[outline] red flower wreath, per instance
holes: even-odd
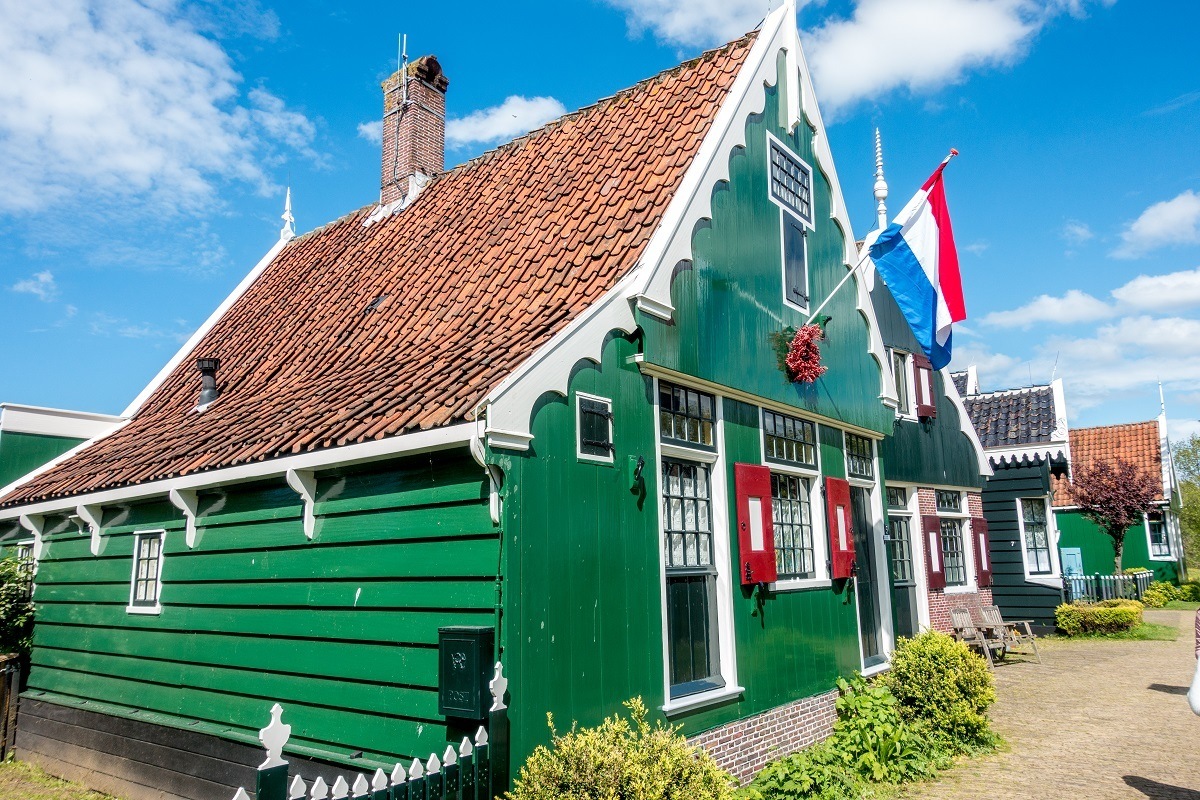
[[[792,382],[800,382],[813,383],[829,369],[820,363],[820,351],[818,342],[825,337],[821,326],[809,324],[798,329],[790,344],[785,361]]]

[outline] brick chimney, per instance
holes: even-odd
[[[398,71],[382,84],[384,95],[384,112],[382,138],[382,157],[381,204],[388,205],[409,195],[410,188],[419,189],[429,179],[444,170],[445,136],[445,97],[448,81],[435,56],[426,55],[409,64],[403,74]]]

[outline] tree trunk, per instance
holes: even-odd
[[[1124,536],[1123,535],[1119,537],[1113,537],[1114,543],[1114,551],[1115,555],[1114,562],[1114,575],[1122,575],[1122,569],[1123,543]]]

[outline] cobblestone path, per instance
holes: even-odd
[[[1142,641],[1047,641],[1042,648],[1043,665],[1031,660],[1002,665],[996,669],[998,701],[991,712],[996,728],[1008,742],[1007,752],[963,763],[933,783],[909,787],[904,796],[921,800],[958,800],[990,798],[1077,798],[1081,800],[1200,800],[1200,719],[1189,710],[1185,694],[1195,670],[1192,612],[1146,611],[1146,621],[1180,626],[1180,634],[1176,642]]]

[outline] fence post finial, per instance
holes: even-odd
[[[311,788],[311,800],[328,800],[329,792],[328,786],[323,777],[317,777],[314,782]]]
[[[425,773],[424,767],[419,759],[414,759],[409,771],[409,778],[414,781],[420,779]]]
[[[331,800],[343,800],[349,796],[349,785],[344,776],[339,775],[336,779],[332,788]]]
[[[388,788],[388,777],[382,768],[377,768],[372,778],[371,787],[372,791],[377,792],[382,791]]]
[[[474,741],[475,746],[478,747],[488,744],[488,734],[485,728],[480,726],[475,736]]]
[[[457,763],[458,757],[453,747],[448,744],[443,755],[443,764],[447,767]]]
[[[399,786],[407,781],[407,773],[403,765],[397,762],[392,771],[390,776],[392,786]]]
[[[354,782],[352,792],[355,797],[364,797],[370,790],[370,786],[365,775],[359,773]]]
[[[469,756],[473,754],[474,750],[471,740],[467,737],[463,737],[462,741],[460,744],[458,752],[460,758]]]
[[[496,661],[494,669],[494,676],[489,683],[489,688],[493,697],[493,703],[490,709],[493,712],[507,708],[504,698],[509,682],[503,675],[503,667],[500,661]]]
[[[267,759],[258,767],[259,771],[284,765],[288,763],[282,759],[282,750],[290,738],[292,727],[283,723],[282,719],[283,707],[276,702],[271,709],[271,722],[259,732],[259,738],[267,752]]]
[[[240,787],[234,795],[233,800],[250,800],[249,796],[245,789]]]
[[[307,788],[303,779],[297,774],[290,785],[288,796],[289,800],[303,800],[307,795]]]

